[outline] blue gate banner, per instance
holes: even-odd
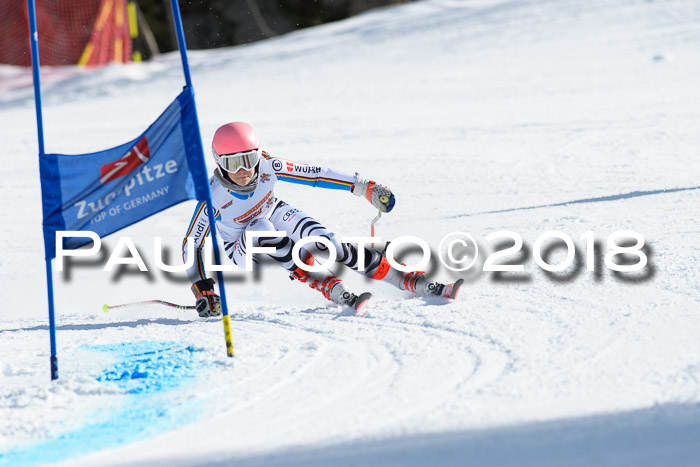
[[[132,141],[114,148],[94,153],[77,155],[47,154],[40,158],[44,234],[46,259],[54,259],[56,251],[55,232],[65,230],[92,231],[104,237],[183,201],[195,198],[206,188],[206,171],[202,157],[201,141],[196,124],[194,97],[191,88],[186,88],[144,133]],[[91,242],[87,237],[64,238],[63,249],[77,248]]]

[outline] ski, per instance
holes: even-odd
[[[365,292],[357,296],[352,305],[352,307],[358,315],[364,314],[362,310],[372,296],[372,293],[368,292]]]
[[[459,279],[454,283],[445,285],[440,295],[440,296],[454,300],[456,300],[460,292],[464,282],[464,279]]]
[[[105,313],[106,313],[113,309],[119,308],[139,306],[148,305],[155,305],[153,304],[161,305],[182,310],[193,310],[197,308],[194,306],[180,305],[161,300],[148,300],[144,301],[121,304],[119,305],[112,305],[104,304],[102,308]]]

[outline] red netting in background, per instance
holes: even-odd
[[[49,66],[81,64],[86,65],[101,65],[110,61],[128,62],[131,54],[131,40],[129,34],[126,0],[36,0],[37,25],[39,40],[40,64]],[[0,63],[24,66],[31,66],[31,56],[29,38],[29,26],[26,0],[0,0]]]

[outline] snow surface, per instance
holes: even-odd
[[[257,277],[231,275],[227,285],[237,357],[226,358],[221,320],[199,320],[193,313],[153,306],[102,311],[102,305],[153,299],[192,304],[188,281],[155,271],[102,272],[106,258],[79,261],[55,276],[60,380],[49,382],[49,345],[34,104],[29,70],[0,66],[1,215],[0,416],[0,465],[33,465],[62,461],[64,465],[519,465],[698,465],[700,454],[700,115],[700,4],[694,1],[590,0],[540,1],[432,0],[373,11],[348,20],[241,47],[189,53],[205,148],[218,125],[235,119],[251,122],[272,154],[363,174],[391,187],[397,195],[397,207],[376,225],[385,241],[405,234],[425,238],[434,249],[452,231],[471,232],[485,252],[494,250],[483,237],[500,229],[520,233],[529,252],[538,236],[549,230],[561,230],[576,241],[579,267],[546,275],[529,254],[523,257],[526,273],[463,272],[468,282],[458,302],[424,301],[346,271],[342,276],[353,290],[371,290],[375,295],[364,317],[348,316],[276,268],[266,268]],[[112,147],[138,136],[175,97],[184,82],[177,53],[149,62],[87,71],[70,68],[42,70],[47,152],[81,153]],[[367,235],[374,212],[368,203],[343,193],[284,184],[277,193],[344,235]],[[618,230],[638,230],[646,240],[651,263],[640,274],[613,274],[598,257],[596,272],[586,271],[583,232],[594,231],[603,255],[607,236]],[[153,266],[152,237],[161,235],[175,259],[195,203],[189,201],[103,240],[108,250],[123,235],[132,236],[148,264]],[[438,265],[430,270],[436,280],[451,281],[458,275]],[[552,264],[564,259],[559,247],[549,256]]]

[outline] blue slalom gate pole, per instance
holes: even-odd
[[[186,83],[186,87],[193,89],[187,56],[187,51],[183,27],[178,2],[177,0],[171,0],[171,7],[177,34],[179,48],[181,56]],[[228,311],[222,270],[217,271],[217,278],[219,282],[219,289],[222,305],[222,315],[228,357],[234,357],[234,352],[231,329],[230,318]],[[210,230],[213,246],[214,258],[217,265],[221,264],[220,254],[217,240],[216,225],[208,181],[205,176],[204,184],[206,187],[206,195],[207,213],[210,224]],[[195,104],[194,109],[197,136],[201,151],[202,164],[204,164],[204,153],[201,144],[201,134]]]
[[[30,40],[32,59],[33,79],[35,98],[36,114],[38,135],[39,155],[41,159],[45,154],[44,144],[43,125],[42,107],[40,83],[40,70],[37,27],[36,18],[36,10],[34,0],[28,0],[28,14],[30,30]],[[48,256],[45,258],[46,266],[46,272],[49,314],[50,348],[51,353],[50,356],[51,380],[58,380],[58,363],[56,347],[55,317],[54,308],[53,284],[51,260]]]

